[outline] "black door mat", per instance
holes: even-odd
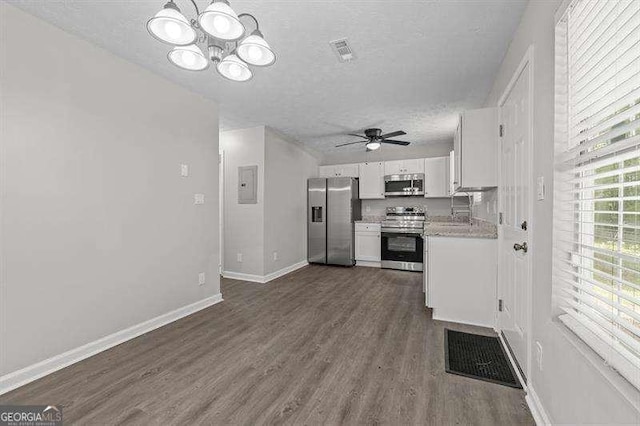
[[[445,340],[444,344],[445,352],[446,372],[516,388],[522,388],[512,367],[497,337],[492,337],[461,332],[445,329]]]

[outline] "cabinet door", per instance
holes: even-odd
[[[347,164],[341,165],[336,168],[340,169],[338,170],[339,176],[344,177],[352,177],[356,178],[359,177],[359,164],[355,163],[357,164]]]
[[[424,186],[426,198],[447,197],[449,196],[449,186],[447,173],[449,157],[437,157],[424,159],[424,167],[425,179]]]
[[[404,165],[404,161],[387,161],[385,162],[384,163],[384,174],[386,175],[403,174]]]
[[[362,261],[381,262],[381,247],[380,232],[366,231],[355,233],[355,254],[356,260]]]
[[[429,237],[426,237],[424,241],[424,263],[423,282],[424,280],[423,287],[423,291],[425,294],[425,306],[431,307],[430,294],[429,275],[430,271],[428,254],[429,250]]]
[[[464,188],[488,188],[497,186],[498,152],[499,140],[498,109],[492,107],[465,111],[462,115],[459,137],[460,153],[460,159],[456,162],[459,166],[460,174],[458,182]]]
[[[335,166],[319,166],[319,177],[322,178],[336,177],[335,170]]]
[[[381,199],[385,198],[384,193],[384,162],[373,162],[371,163],[361,163],[359,166],[359,191],[360,199]]]
[[[403,164],[402,173],[409,174],[425,173],[424,163],[424,159],[420,158],[421,159],[415,159],[403,160]]]

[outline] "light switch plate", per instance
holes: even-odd
[[[205,282],[206,276],[204,272],[200,272],[202,273],[199,273],[199,285],[201,285],[205,284]]]
[[[189,166],[186,164],[180,164],[181,176],[184,177],[188,177],[189,175]]]
[[[545,199],[545,190],[544,177],[540,175],[537,179],[537,200],[541,201]]]
[[[237,253],[237,262],[241,262],[244,260],[242,260],[243,258],[242,253]]]
[[[194,194],[194,204],[199,205],[201,205],[205,203],[205,198],[204,194]]]

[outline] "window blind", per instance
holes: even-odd
[[[631,383],[640,389],[640,0],[578,0],[571,3],[556,28],[556,32],[554,226],[553,284],[560,320],[573,331]]]

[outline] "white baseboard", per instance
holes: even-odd
[[[525,399],[534,419],[536,425],[540,426],[547,425],[551,425],[549,418],[542,404],[530,383],[526,383],[510,350],[500,330],[496,326],[495,330],[511,365],[523,387],[523,390],[526,392]]]
[[[540,400],[534,390],[531,386],[529,386],[526,394],[525,399],[535,421],[537,426],[550,425],[552,424]]]
[[[299,262],[281,269],[270,274],[264,276],[249,274],[242,273],[230,271],[223,271],[222,276],[227,278],[246,281],[260,283],[266,283],[280,277],[299,269],[308,265],[308,263],[306,260]]]
[[[491,328],[494,326],[491,324],[487,324],[476,322],[454,318],[446,317],[442,316],[437,313],[437,309],[433,308],[432,315],[432,319],[434,320],[448,322],[461,324],[474,326],[486,328]]]
[[[215,295],[151,319],[66,352],[0,377],[0,395],[5,393],[66,367],[120,344],[213,305],[223,301],[222,294],[219,293]]]
[[[223,277],[226,278],[245,281],[260,283],[264,283],[264,276],[249,274],[230,271],[223,271],[222,274]]]
[[[289,266],[281,269],[265,276],[265,283],[271,281],[308,265],[308,261],[304,260],[304,261],[299,262]]]
[[[371,267],[381,268],[381,262],[379,261],[356,261],[356,266]]]

